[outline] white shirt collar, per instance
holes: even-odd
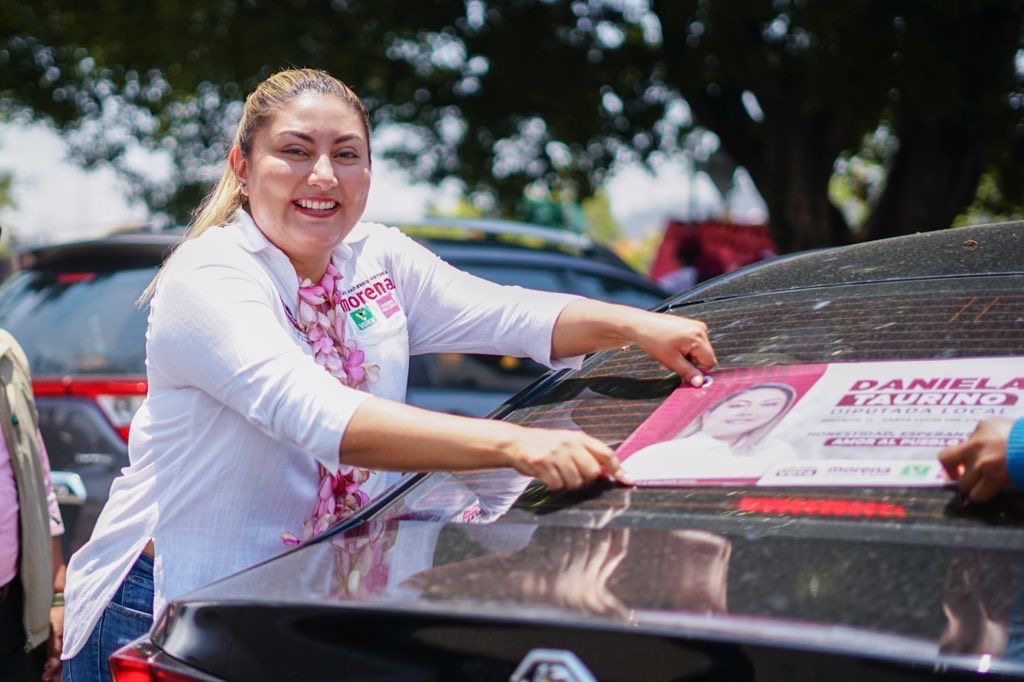
[[[293,308],[298,299],[298,279],[293,265],[287,255],[271,242],[255,223],[250,214],[242,208],[238,208],[235,215],[235,222],[240,234],[242,247],[254,255],[261,254],[279,291],[282,300],[290,311],[294,312]],[[370,232],[364,223],[357,223],[343,241],[332,252],[332,260],[336,263],[347,262],[354,254],[351,244],[366,239]]]
[[[235,220],[239,227],[243,236],[243,246],[252,253],[257,253],[266,249],[271,249],[285,255],[269,240],[255,223],[250,214],[242,208],[236,210]],[[353,254],[352,244],[365,240],[369,235],[369,231],[362,222],[356,224],[340,244],[333,249],[332,256],[336,263],[349,260]]]

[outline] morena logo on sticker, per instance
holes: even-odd
[[[364,306],[354,310],[350,314],[351,317],[356,324],[359,330],[363,330],[374,325],[377,321],[369,308]]]

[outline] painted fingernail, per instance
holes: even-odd
[[[690,380],[691,385],[698,388],[702,386],[704,382],[703,376],[699,375],[694,375]]]

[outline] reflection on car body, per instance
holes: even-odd
[[[362,679],[542,679],[544,674],[580,672],[578,679],[870,680],[1024,678],[1024,497],[1006,493],[990,504],[963,506],[954,491],[940,488],[626,488],[607,483],[570,493],[554,493],[509,471],[409,476],[369,507],[304,547],[173,601],[149,636],[120,652],[113,664],[231,679],[321,678]],[[669,312],[707,320],[723,368],[844,361],[1024,356],[1024,223],[925,234],[791,258],[699,287],[667,303]],[[550,374],[501,406],[495,416],[520,424],[581,429],[611,444],[622,443],[680,383],[635,347],[593,355],[580,370]]]

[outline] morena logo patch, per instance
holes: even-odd
[[[378,281],[344,293],[341,302],[341,307],[344,312],[352,311],[353,315],[357,309],[367,305],[367,301],[374,301],[387,295],[391,291],[395,290],[396,286],[390,277],[385,277]]]

